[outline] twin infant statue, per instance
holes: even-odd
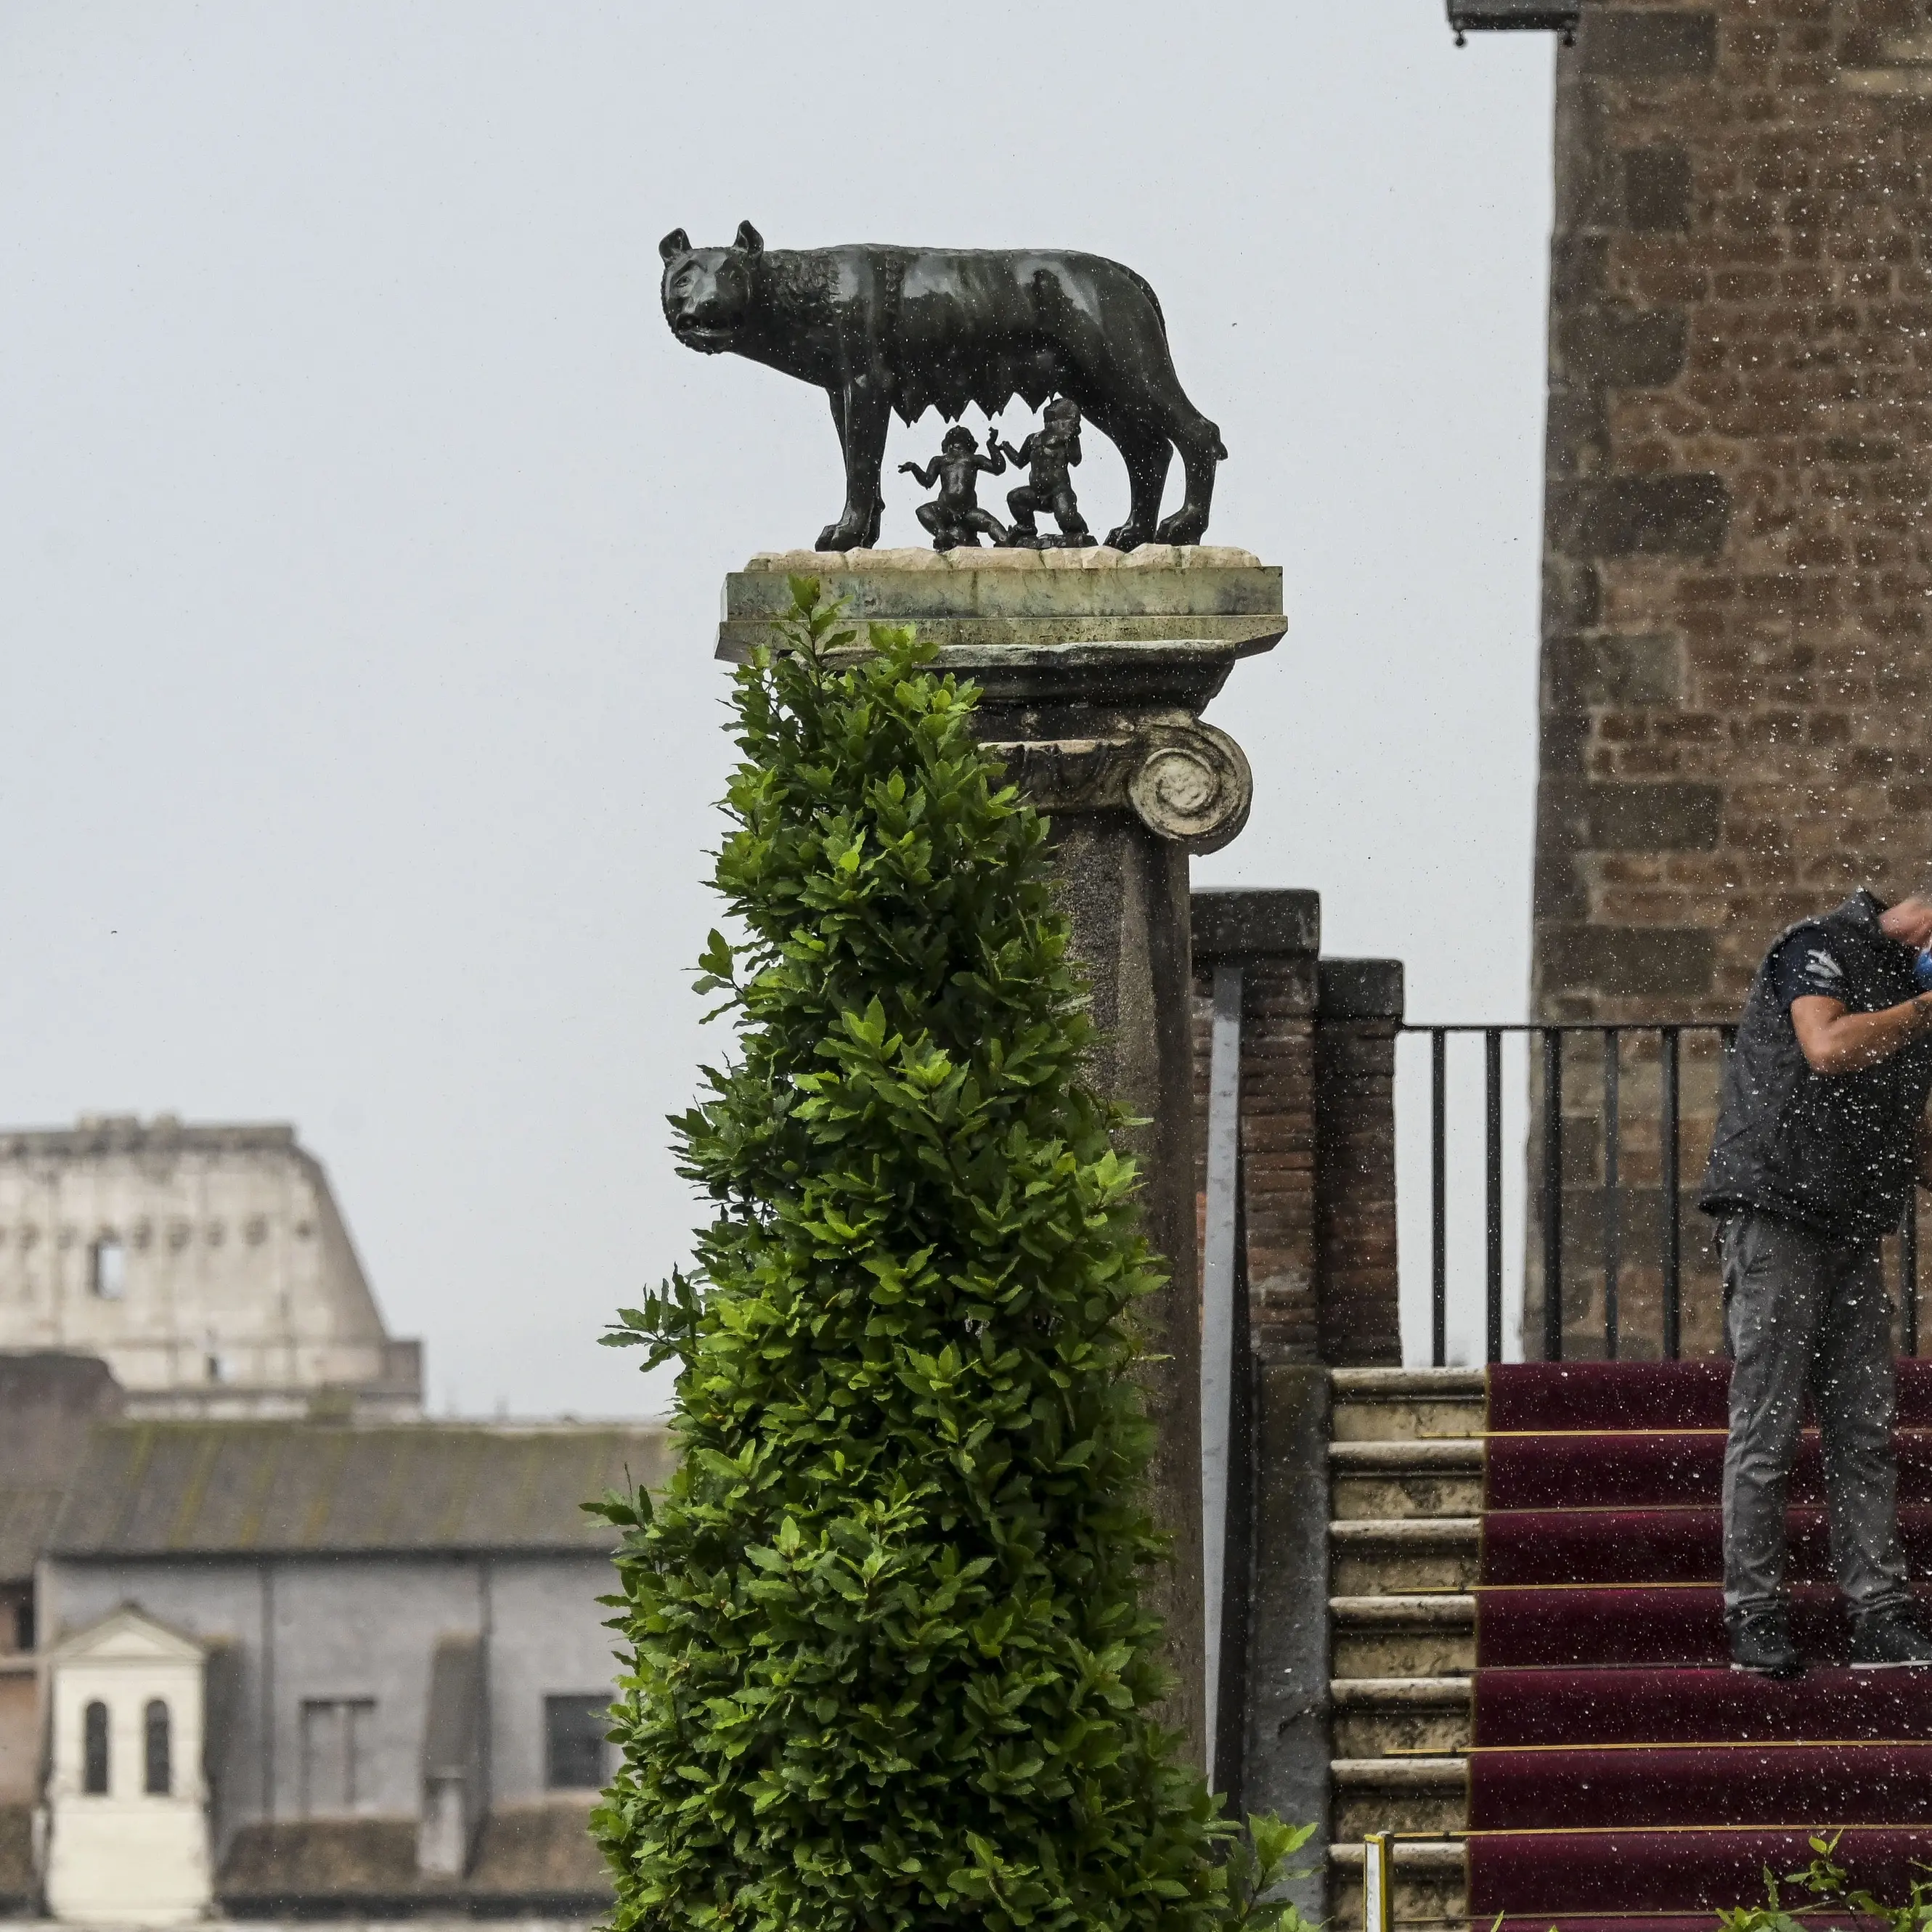
[[[981,532],[990,536],[995,547],[1042,549],[1090,547],[1095,542],[1078,510],[1069,472],[1082,460],[1080,406],[1072,398],[1061,395],[1046,404],[1041,429],[1027,436],[1018,448],[1002,442],[996,429],[989,430],[987,454],[981,454],[972,431],[958,424],[945,432],[940,452],[927,465],[902,463],[899,472],[912,475],[922,489],[940,485],[937,499],[918,506],[915,514],[940,552],[959,546],[978,547]],[[977,504],[977,475],[1001,476],[1010,463],[1028,471],[1028,482],[1008,494],[1007,505],[1015,521],[1009,530]],[[1052,514],[1060,533],[1042,534],[1035,520],[1041,512]]]

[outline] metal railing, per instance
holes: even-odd
[[[1628,1270],[1637,1261],[1628,1242],[1630,1190],[1623,1172],[1628,1120],[1624,1093],[1626,1047],[1652,1054],[1658,1072],[1657,1184],[1660,1201],[1657,1264],[1660,1284],[1660,1354],[1678,1360],[1683,1345],[1683,1061],[1686,1037],[1714,1037],[1727,1054],[1736,1028],[1714,1022],[1408,1024],[1403,1033],[1429,1039],[1430,1068],[1430,1360],[1438,1366],[1447,1362],[1449,1302],[1448,1047],[1451,1036],[1480,1036],[1483,1042],[1485,1223],[1484,1359],[1500,1361],[1504,1351],[1503,1043],[1505,1035],[1526,1036],[1541,1068],[1534,1095],[1536,1178],[1533,1196],[1540,1265],[1542,1358],[1560,1361],[1565,1349],[1566,1205],[1594,1192],[1599,1198],[1603,1356],[1616,1360],[1625,1338],[1622,1293]],[[1564,1112],[1565,1061],[1576,1060],[1573,1042],[1594,1039],[1602,1150],[1598,1172],[1584,1180],[1566,1172],[1565,1129],[1580,1117]],[[1916,1190],[1904,1216],[1898,1240],[1900,1347],[1905,1354],[1918,1353]]]

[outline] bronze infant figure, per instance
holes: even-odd
[[[930,488],[938,479],[940,493],[933,502],[917,506],[915,513],[921,525],[933,537],[934,550],[943,552],[960,546],[978,548],[980,532],[991,536],[996,548],[1007,545],[1007,532],[992,515],[978,504],[976,493],[978,474],[999,476],[1007,467],[996,435],[989,436],[989,453],[980,454],[974,434],[962,424],[955,424],[944,433],[940,453],[925,466],[908,461],[899,465],[900,473],[910,473],[922,488]]]
[[[1008,505],[1015,520],[1009,541],[1012,546],[1036,548],[1088,548],[1094,543],[1088,524],[1079,512],[1070,472],[1082,461],[1080,441],[1081,414],[1078,404],[1069,397],[1058,397],[1046,404],[1042,429],[1028,434],[1020,446],[1004,445],[1004,458],[1029,471],[1028,482],[1008,494]],[[1034,519],[1041,511],[1052,513],[1058,526],[1059,536],[1041,536]],[[1003,446],[996,435],[992,442],[994,454],[1001,454]]]
[[[694,248],[682,228],[663,238],[662,299],[668,323],[680,342],[706,353],[736,352],[826,391],[845,460],[847,497],[840,517],[819,535],[818,548],[839,551],[874,543],[884,509],[880,476],[891,412],[911,424],[930,406],[955,420],[970,401],[992,416],[1016,394],[1036,409],[1049,397],[1066,396],[1120,451],[1131,484],[1129,515],[1106,541],[1124,550],[1149,542],[1197,544],[1207,530],[1216,464],[1227,455],[1216,427],[1194,409],[1174,373],[1160,306],[1150,286],[1134,272],[1106,258],[1071,251],[953,250],[860,244],[805,250],[769,250],[750,222],[742,223],[730,248]],[[1162,488],[1176,448],[1186,472],[1184,502],[1156,527]]]

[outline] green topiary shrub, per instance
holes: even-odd
[[[1129,1310],[1162,1278],[1136,1226],[1132,1168],[1109,1144],[1119,1117],[1082,1083],[1090,1028],[1049,872],[1044,824],[974,742],[972,689],[926,669],[933,654],[907,630],[873,628],[874,654],[835,669],[826,656],[856,640],[812,582],[794,581],[789,646],[738,673],[734,706],[740,751],[715,880],[745,937],[736,951],[712,934],[700,987],[723,991],[739,1026],[737,1057],[676,1126],[682,1168],[716,1204],[697,1245],[702,1294],[680,1276],[605,1339],[680,1363],[674,1413],[682,1466],[663,1497],[608,1498],[601,1508],[624,1528],[617,1597],[629,1666],[614,1717],[623,1762],[593,1826],[616,1876],[615,1928],[737,1926],[779,1932],[965,1927],[1199,1932],[1257,1912],[1254,1852],[1226,1863],[1213,1802],[1150,1714],[1165,1686],[1140,1580],[1161,1552],[1141,1496],[1150,1436],[1132,1382]],[[1268,1866],[1306,1837],[1267,1824],[1255,1844]]]

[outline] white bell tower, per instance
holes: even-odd
[[[191,1923],[207,1914],[213,1898],[204,1759],[206,1648],[128,1604],[56,1647],[51,1655],[51,1760],[46,1881],[48,1906],[58,1920],[96,1925],[169,1926]]]

